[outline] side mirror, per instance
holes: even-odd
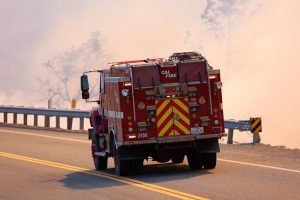
[[[82,75],[81,78],[81,87],[82,95],[82,99],[88,99],[89,97],[89,87],[88,76],[86,75]]]

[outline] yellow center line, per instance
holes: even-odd
[[[206,200],[208,199],[202,197],[179,191],[163,187],[137,180],[124,177],[120,177],[115,175],[103,172],[95,171],[90,171],[90,169],[69,165],[63,164],[61,163],[38,159],[30,157],[23,156],[4,152],[0,152],[0,156],[28,162],[44,165],[53,167],[58,168],[65,169],[70,171],[74,171],[86,174],[94,175],[123,183],[148,190],[162,194],[180,199],[190,200],[195,199],[202,200]]]
[[[38,134],[31,133],[18,131],[12,131],[4,130],[0,130],[0,132],[5,132],[9,133],[18,134],[30,136],[42,137],[47,138],[56,139],[69,141],[76,142],[86,143],[90,143],[90,141],[86,140],[75,139],[62,137],[53,136]]]

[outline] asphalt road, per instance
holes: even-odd
[[[109,158],[108,170],[99,173],[94,170],[90,150],[90,145],[86,135],[76,133],[58,132],[28,129],[0,127],[0,200],[14,199],[110,199],[185,199],[300,199],[300,169],[290,169],[285,167],[272,165],[268,162],[253,163],[251,159],[247,160],[228,160],[226,150],[218,155],[222,159],[218,161],[216,169],[193,171],[189,169],[186,160],[183,164],[175,165],[169,163],[165,164],[160,164],[145,161],[144,174],[125,178],[119,178],[114,175],[113,161]]]

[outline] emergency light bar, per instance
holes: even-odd
[[[119,65],[123,64],[138,63],[144,62],[147,63],[152,62],[163,61],[163,58],[152,58],[154,59],[147,58],[149,59],[139,60],[126,61],[116,62],[111,62],[107,64],[110,65]]]

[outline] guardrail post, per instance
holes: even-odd
[[[259,133],[252,132],[254,133],[252,133],[253,135],[253,144],[260,143],[261,139]]]
[[[8,113],[3,113],[4,115],[4,123],[7,123],[8,120],[6,119],[8,119],[7,115],[8,117]]]
[[[13,124],[17,124],[17,113],[13,113]]]
[[[38,126],[38,115],[34,115],[34,126]]]
[[[228,144],[233,144],[233,131],[235,130],[231,129],[228,129],[227,143]]]
[[[80,118],[80,130],[84,130],[84,118]]]
[[[56,116],[56,128],[58,128],[59,130],[60,126],[60,116]]]
[[[45,115],[45,127],[48,128],[50,127],[50,116]]]
[[[26,125],[27,125],[27,114],[24,114],[23,120],[23,124]]]
[[[67,117],[67,128],[68,130],[72,130],[72,126],[73,118],[71,117]]]

